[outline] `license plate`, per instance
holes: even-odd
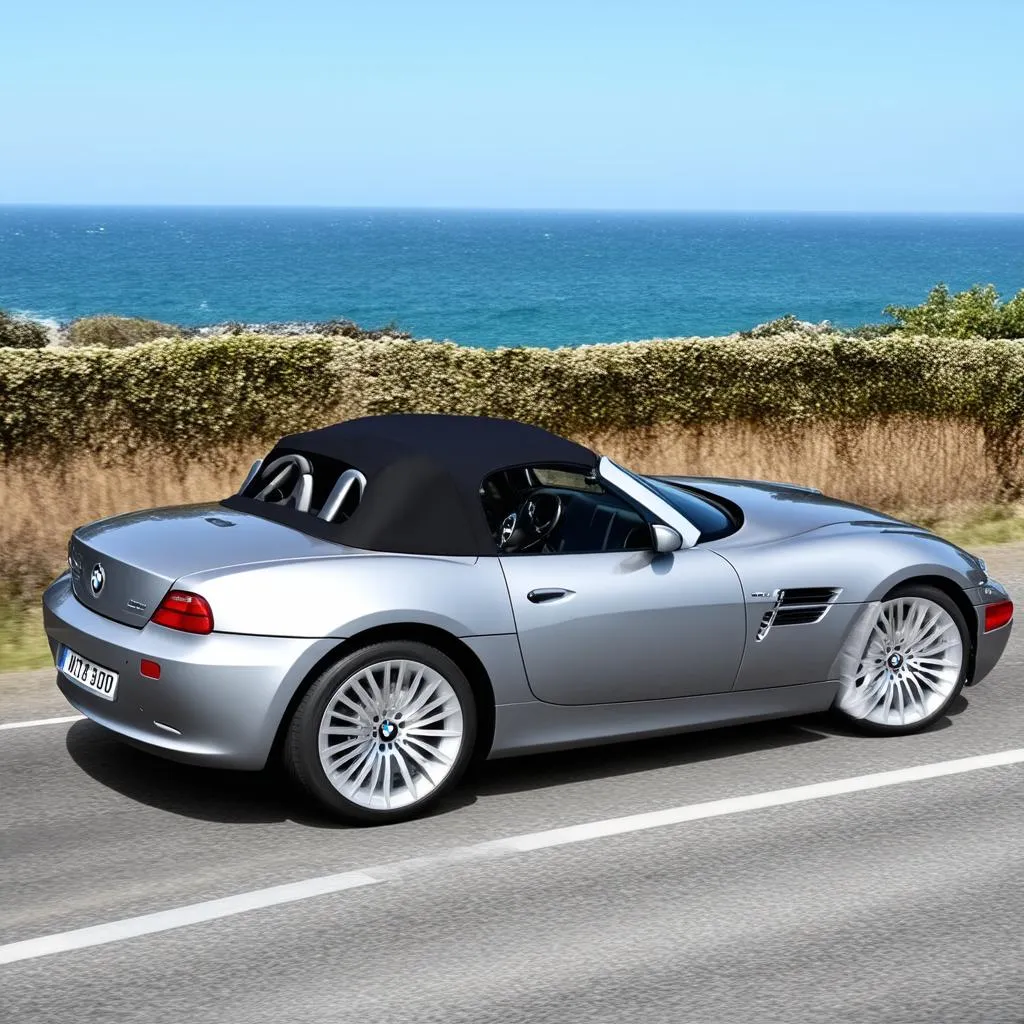
[[[75,682],[106,700],[115,700],[118,681],[118,674],[89,661],[68,648],[62,646],[57,666],[61,672]]]

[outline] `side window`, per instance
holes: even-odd
[[[650,525],[632,505],[608,491],[592,476],[580,470],[566,467],[537,466],[504,470],[489,476],[481,488],[481,498],[496,545],[502,554],[571,554],[650,549],[651,545]]]

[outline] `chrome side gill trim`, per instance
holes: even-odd
[[[773,594],[775,601],[772,608],[764,614],[755,637],[755,642],[762,642],[774,626],[814,625],[821,622],[835,603],[842,592],[842,588],[791,588],[788,592],[784,589],[776,590]],[[828,592],[829,596],[823,602],[819,595],[823,592]]]
[[[755,638],[755,642],[762,642],[768,634],[774,622],[785,595],[785,590],[776,590],[774,593],[775,597],[775,601],[771,609],[767,612],[763,616]]]

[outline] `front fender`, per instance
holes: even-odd
[[[893,568],[877,583],[865,597],[867,601],[878,601],[899,585],[921,577],[936,577],[949,581],[967,594],[972,605],[978,588],[987,582],[987,575],[973,556],[938,536],[919,532],[892,531],[880,538],[880,551],[891,560]]]
[[[774,590],[790,588],[840,588],[839,604],[860,604],[877,600],[901,583],[918,576],[940,576],[968,592],[984,584],[988,578],[974,557],[940,537],[916,529],[846,523],[819,528],[784,540],[747,545],[728,543],[710,545],[733,564],[743,584],[748,605],[757,610],[759,602],[770,601]]]
[[[723,543],[718,552],[732,563],[743,584],[747,613],[747,643],[735,689],[748,689],[836,678],[836,655],[854,642],[858,626],[863,620],[862,609],[872,606],[897,585],[917,577],[940,577],[963,593],[968,602],[976,603],[985,574],[974,557],[938,537],[913,528],[874,523],[863,525],[848,523],[818,528],[784,540],[753,544]],[[759,627],[775,605],[781,590],[791,593],[802,588],[832,588],[840,592],[826,614],[814,623],[775,626],[759,640]]]
[[[881,599],[894,588],[913,579],[927,576],[943,578],[969,594],[987,582],[987,575],[974,556],[941,537],[921,529],[880,524],[856,524],[850,523],[821,528],[793,540],[806,543],[826,565],[833,566],[842,576],[843,593],[840,599],[845,602],[873,602]]]

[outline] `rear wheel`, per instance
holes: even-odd
[[[472,753],[476,734],[476,711],[472,690],[462,670],[442,652],[419,642],[388,642],[369,646],[343,657],[316,679],[294,712],[285,743],[285,760],[292,775],[312,797],[338,817],[358,823],[388,823],[422,814],[461,778]]]
[[[880,603],[877,615],[856,669],[841,681],[835,707],[841,716],[864,731],[880,734],[908,734],[925,728],[944,714],[964,685],[971,641],[963,614],[952,599],[938,588],[914,583],[896,590]]]

